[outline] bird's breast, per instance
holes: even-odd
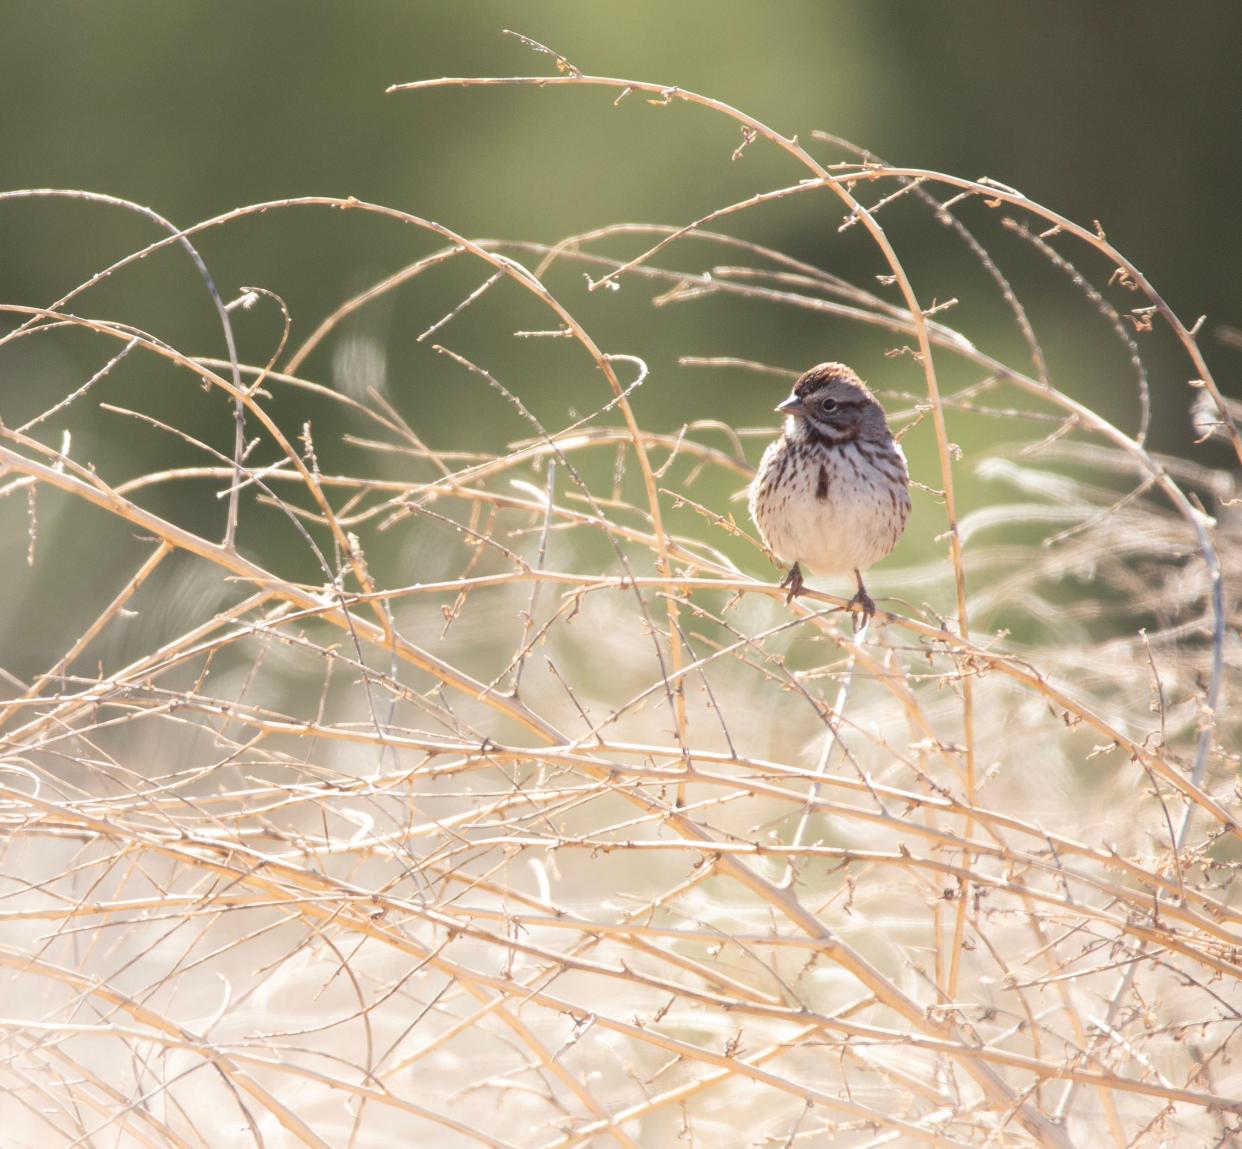
[[[782,562],[798,562],[813,572],[828,575],[866,569],[890,552],[903,531],[910,509],[906,465],[899,446],[858,439],[838,445],[827,446],[783,438],[767,448],[751,490],[751,513],[768,547]]]

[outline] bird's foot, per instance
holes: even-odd
[[[789,570],[785,578],[780,585],[783,588],[788,588],[786,599],[786,605],[790,604],[797,595],[801,593],[804,588],[804,583],[800,566],[796,561]]]
[[[856,583],[858,588],[857,592],[849,602],[849,606],[851,610],[856,607],[860,608],[861,618],[855,618],[855,629],[859,630],[867,625],[876,612],[876,605],[865,589],[860,572],[855,570]]]
[[[852,597],[848,605],[852,610],[855,606],[861,608],[861,612],[868,618],[874,617],[876,611],[876,607],[874,602],[865,590],[861,589]]]

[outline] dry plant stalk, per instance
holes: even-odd
[[[731,107],[674,87],[587,76],[554,53],[558,75],[403,84],[604,86],[657,103],[687,102],[739,123],[744,146],[782,148],[808,176],[675,228],[613,227],[555,244],[481,242],[384,206],[317,196],[250,206],[181,230],[144,208],[88,193],[17,192],[2,201],[62,194],[147,216],[162,236],[49,305],[8,305],[0,355],[15,356],[31,341],[92,334],[102,366],[88,381],[66,379],[41,415],[0,431],[0,485],[9,539],[31,538],[25,595],[36,596],[59,520],[108,531],[128,573],[45,620],[54,656],[33,673],[4,669],[0,961],[5,967],[2,1125],[14,1143],[580,1146],[928,1143],[945,1146],[1228,1144],[1242,1126],[1237,1047],[1242,920],[1237,887],[1236,720],[1226,709],[1226,675],[1237,670],[1238,605],[1220,573],[1240,557],[1236,474],[1155,456],[1144,444],[1150,413],[1142,341],[1161,319],[1241,459],[1242,443],[1190,331],[1108,240],[999,185],[886,165],[821,136],[846,161],[834,164]],[[695,485],[744,485],[765,436],[704,421],[658,430],[641,424],[629,399],[649,373],[639,358],[605,354],[574,314],[582,273],[670,306],[692,299],[802,308],[808,321],[862,324],[916,363],[925,387],[898,421],[934,462],[910,530],[940,541],[941,558],[877,572],[876,586],[905,592],[857,639],[833,596],[812,592],[788,612],[749,527]],[[426,316],[426,332],[468,384],[527,429],[507,450],[453,454],[425,441],[380,391],[347,395],[302,372],[315,348],[348,342],[347,320],[446,265],[478,263],[479,287]],[[225,303],[195,247],[199,234],[292,206],[360,211],[419,229],[436,245],[422,258],[345,301],[297,346],[281,301],[255,291]],[[1122,335],[1142,413],[1132,436],[1059,387],[1022,303],[978,233],[1022,237],[1021,253],[1064,271],[1082,292],[1084,320]],[[542,333],[574,347],[581,394],[607,386],[590,414],[566,427],[543,427],[505,375],[451,339],[457,317],[508,292],[534,298],[549,313]],[[881,225],[897,209],[950,230],[972,251],[1029,350],[1032,370],[986,352],[927,301]],[[226,355],[195,356],[125,322],[90,317],[90,287],[173,245],[185,250],[217,305]],[[810,195],[847,230],[864,229],[889,270],[873,288],[719,229],[719,220]],[[107,400],[115,367],[133,356],[160,360],[237,411],[225,446]],[[74,455],[69,430],[90,404],[179,446],[186,462],[117,479]],[[979,469],[1010,498],[965,500],[953,428],[960,419],[990,420],[995,445]],[[242,362],[231,330],[241,304],[281,312],[268,361]],[[686,366],[787,376],[791,367],[722,357]],[[353,442],[360,465],[338,473],[319,464],[330,439]],[[1028,621],[1020,636],[977,626],[1005,606]],[[999,524],[1031,527],[1043,540],[990,542]],[[1116,272],[1102,290],[1077,269],[1086,260]],[[191,527],[222,507],[220,542]],[[947,389],[943,364],[971,382]]]

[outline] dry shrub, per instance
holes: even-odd
[[[891,167],[820,136],[812,146],[681,89],[587,77],[559,58],[559,74],[477,82],[611,87],[630,99],[691,102],[741,124],[744,145],[782,148],[808,177],[676,229],[625,225],[552,246],[470,240],[387,207],[318,198],[257,205],[161,237],[50,306],[10,306],[0,354],[18,356],[30,341],[91,337],[101,370],[88,381],[67,378],[37,419],[7,417],[0,444],[11,553],[29,547],[25,586],[9,586],[12,609],[40,608],[46,649],[37,671],[6,671],[2,787],[7,1144],[230,1145],[1222,1145],[1238,1135],[1242,1085],[1232,1046],[1240,1022],[1236,719],[1226,710],[1226,674],[1237,671],[1237,600],[1221,580],[1239,548],[1236,472],[1160,457],[1144,446],[1150,420],[1145,341],[1168,340],[1202,396],[1200,425],[1236,451],[1239,440],[1194,335],[1097,228],[1082,228],[999,184]],[[768,398],[802,364],[687,358],[687,370],[774,379],[754,409],[766,426],[736,432],[709,419],[654,430],[630,403],[637,384],[660,387],[631,355],[608,356],[574,314],[590,284],[622,283],[665,308],[693,300],[862,325],[924,386],[907,400],[880,389],[909,449],[923,452],[912,537],[922,553],[873,572],[872,588],[888,609],[857,635],[841,599],[812,592],[788,609],[748,525],[722,493],[742,488],[771,433]],[[287,348],[280,299],[246,292],[226,304],[199,261],[199,237],[263,212],[312,205],[368,213],[428,235],[428,252],[350,300]],[[336,347],[348,374],[374,352],[348,333],[355,318],[445,265],[476,264],[479,287],[426,317],[478,404],[493,402],[524,430],[506,451],[436,449],[400,416],[381,388],[336,389],[302,372],[315,347]],[[201,435],[148,411],[128,411],[177,463],[118,478],[76,456],[68,432],[84,410],[107,404],[111,374],[130,354],[169,364],[179,386],[237,409],[237,435]],[[979,236],[999,240],[1079,293],[1073,321],[1119,339],[1137,431],[1126,432],[1059,387],[1020,299]],[[503,290],[547,312],[542,342],[556,341],[578,394],[595,394],[601,375],[612,395],[570,426],[545,427],[494,363],[474,363],[453,324]],[[90,289],[164,247],[193,260],[217,305],[228,354],[191,355],[122,321],[90,318]],[[962,246],[1021,348],[992,356],[959,329],[973,309],[931,308],[881,224],[896,210]],[[883,282],[858,283],[720,228],[758,205],[814,205],[882,257]],[[99,565],[39,596],[57,530],[99,530]],[[231,350],[242,304],[275,321],[277,351],[264,363]],[[960,462],[957,427],[984,426],[986,446]],[[227,516],[215,542],[194,527]]]

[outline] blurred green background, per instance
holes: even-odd
[[[50,1],[10,8],[0,43],[0,97],[5,114],[3,182],[7,187],[77,187],[133,198],[183,224],[253,201],[302,194],[349,194],[430,216],[471,235],[543,240],[621,220],[679,223],[758,187],[801,177],[792,164],[753,148],[741,162],[727,162],[737,135],[729,125],[686,105],[658,112],[635,99],[612,113],[606,91],[483,90],[384,95],[389,83],[445,75],[550,72],[551,63],[500,33],[508,26],[552,45],[586,71],[679,84],[730,101],[790,135],[822,127],[872,149],[892,162],[999,179],[1083,223],[1097,217],[1183,316],[1241,326],[1238,112],[1242,107],[1242,7],[1233,2],[1098,4],[882,3],[629,0],[625,3],[527,2],[309,4],[295,0],[157,5],[126,0],[90,5]],[[227,294],[237,248],[246,280],[283,291],[303,327],[372,269],[399,263],[400,230],[320,215],[237,227],[235,240],[204,241],[206,255],[227,260],[217,276]],[[10,302],[46,301],[152,230],[114,209],[59,204],[3,206],[0,289]],[[826,256],[825,236],[791,226],[780,237],[795,254]],[[170,319],[211,323],[165,294]],[[1219,355],[1210,334],[1204,341],[1228,376],[1237,359]],[[691,326],[699,317],[683,309],[678,324]]]
[[[1085,224],[1096,218],[1188,322],[1206,314],[1202,343],[1224,391],[1235,395],[1239,352],[1218,339],[1219,328],[1241,328],[1238,111],[1242,106],[1242,5],[1099,4],[877,3],[668,0],[312,4],[299,1],[75,4],[48,1],[9,8],[0,47],[5,186],[78,188],[135,199],[183,226],[248,203],[295,195],[350,195],[430,217],[470,236],[546,242],[624,220],[678,225],[738,198],[803,178],[792,161],[759,142],[733,162],[734,124],[686,104],[660,108],[601,89],[459,89],[385,95],[387,85],[437,76],[552,73],[552,62],[501,33],[512,27],[559,50],[584,71],[679,85],[726,101],[807,142],[816,127],[857,142],[893,163],[997,179]],[[849,359],[880,389],[918,393],[922,376],[910,359],[885,359],[898,337],[793,310],[717,300],[652,310],[655,287],[630,278],[619,292],[585,293],[580,266],[553,272],[552,285],[609,352],[643,355],[653,374],[635,401],[647,426],[666,431],[705,415],[748,426],[770,424],[778,382],[677,366],[680,355],[740,355],[796,370],[827,357]],[[495,447],[531,432],[499,398],[415,338],[487,275],[461,260],[357,319],[379,362],[318,350],[303,372],[343,390],[377,382],[420,434],[440,447]],[[438,245],[412,228],[356,214],[301,208],[248,219],[202,235],[199,244],[227,300],[244,284],[271,288],[290,305],[294,346],[344,297]],[[1029,305],[1057,384],[1134,431],[1137,403],[1125,351],[1073,287],[976,204],[962,208]],[[155,238],[153,225],[118,209],[62,199],[0,202],[0,299],[44,305],[98,269]],[[444,341],[500,374],[553,427],[609,397],[579,350],[511,337],[515,327],[548,326],[547,315],[511,286],[445,328]],[[990,282],[912,201],[883,215],[924,301],[960,298],[949,318],[979,344],[1027,369],[1030,362]],[[224,355],[218,321],[187,259],[169,249],[96,288],[75,309],[133,323],[194,354]],[[871,287],[884,267],[859,227],[839,236],[840,205],[817,192],[736,217],[727,227]],[[115,350],[79,332],[10,346],[0,357],[5,422],[13,426],[80,385]],[[186,377],[135,355],[117,370],[105,397],[194,428],[224,451],[232,442],[228,409]],[[85,406],[77,412],[74,455],[115,477],[187,460],[184,443]],[[1156,396],[1153,443],[1169,451],[1190,451],[1186,359],[1159,333],[1143,338]],[[265,361],[280,331],[274,307],[234,313],[243,359]],[[684,243],[665,254],[676,267],[708,268],[729,254]],[[290,431],[332,409],[300,401],[283,409]],[[962,419],[950,432],[969,449],[998,432]],[[935,458],[911,435],[915,474],[935,481]],[[948,386],[970,382],[977,373],[945,361]],[[1102,287],[1111,269],[1085,256],[1081,268]],[[329,469],[338,446],[324,433],[317,444]],[[1228,455],[1210,443],[1202,456],[1221,464]],[[219,500],[203,499],[203,515],[222,516]],[[628,255],[644,245],[632,239],[611,248]]]

